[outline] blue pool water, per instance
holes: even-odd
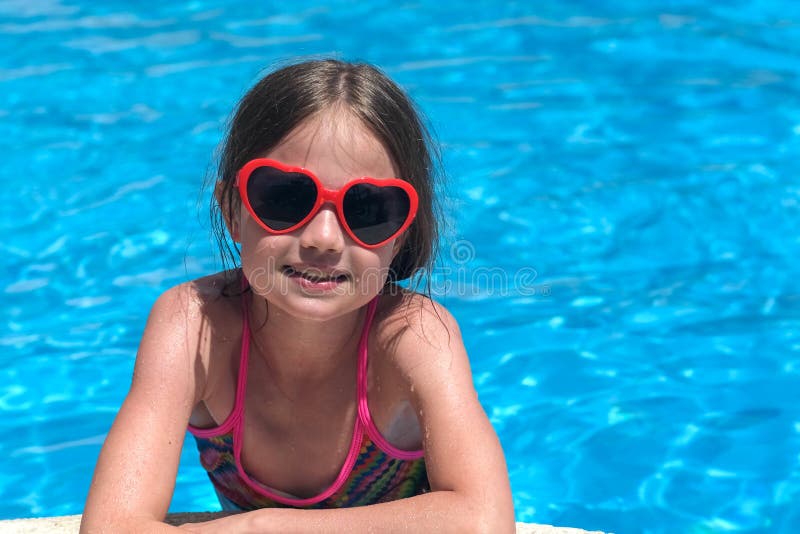
[[[800,4],[783,0],[711,2],[690,1],[428,2],[226,2],[146,3],[6,0],[0,3],[0,84],[2,326],[0,330],[0,518],[80,513],[101,443],[129,386],[134,355],[150,305],[161,290],[219,268],[206,220],[207,193],[199,192],[227,115],[247,87],[269,66],[295,55],[333,55],[376,62],[407,88],[427,113],[442,143],[449,180],[449,229],[433,289],[461,322],[481,400],[506,450],[518,520],[621,532],[799,532],[800,528],[800,178]],[[171,510],[217,510],[215,497],[187,441]]]

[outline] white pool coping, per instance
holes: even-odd
[[[0,520],[0,533],[17,534],[53,533],[57,534],[68,533],[78,533],[80,524],[81,515],[48,517],[24,519]],[[516,530],[517,534],[603,534],[596,531],[589,531],[573,528],[518,522]],[[207,513],[183,513],[169,514],[166,519],[167,523],[177,525],[189,522],[198,522],[213,519],[218,513]]]

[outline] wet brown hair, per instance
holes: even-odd
[[[247,92],[238,105],[220,149],[217,177],[217,194],[212,201],[212,227],[219,246],[224,267],[238,265],[240,249],[227,238],[225,214],[236,214],[239,200],[234,187],[236,173],[245,163],[268,152],[304,121],[335,107],[351,114],[365,125],[386,148],[401,178],[412,184],[418,193],[419,201],[417,216],[405,234],[401,249],[392,262],[387,284],[411,278],[420,273],[431,272],[438,242],[440,208],[435,195],[440,166],[439,152],[413,103],[403,90],[378,68],[368,64],[327,59],[306,61],[289,65],[269,73]]]

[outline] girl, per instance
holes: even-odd
[[[162,523],[170,502],[186,428],[194,437],[204,466],[224,509],[247,512],[181,528],[196,532],[337,532],[450,531],[513,532],[515,526],[510,488],[501,446],[477,398],[457,323],[445,309],[427,297],[395,285],[431,263],[437,236],[430,155],[426,134],[409,99],[393,82],[372,66],[329,60],[294,64],[267,75],[241,100],[223,147],[215,193],[219,216],[240,253],[241,267],[166,290],[153,306],[138,353],[131,388],[104,444],[86,504],[81,531],[155,531],[175,529]]]

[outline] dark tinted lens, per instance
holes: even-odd
[[[379,243],[392,235],[404,224],[410,209],[410,202],[408,196],[404,190],[398,187],[381,187],[366,183],[356,185],[347,190],[343,200],[343,210],[346,221],[352,232],[365,243],[370,245]]]
[[[317,190],[315,183],[306,175],[299,173],[288,173],[269,167],[260,167],[253,171],[247,183],[247,192],[250,204],[259,219],[272,229],[281,231],[295,225],[308,215],[316,202]]]

